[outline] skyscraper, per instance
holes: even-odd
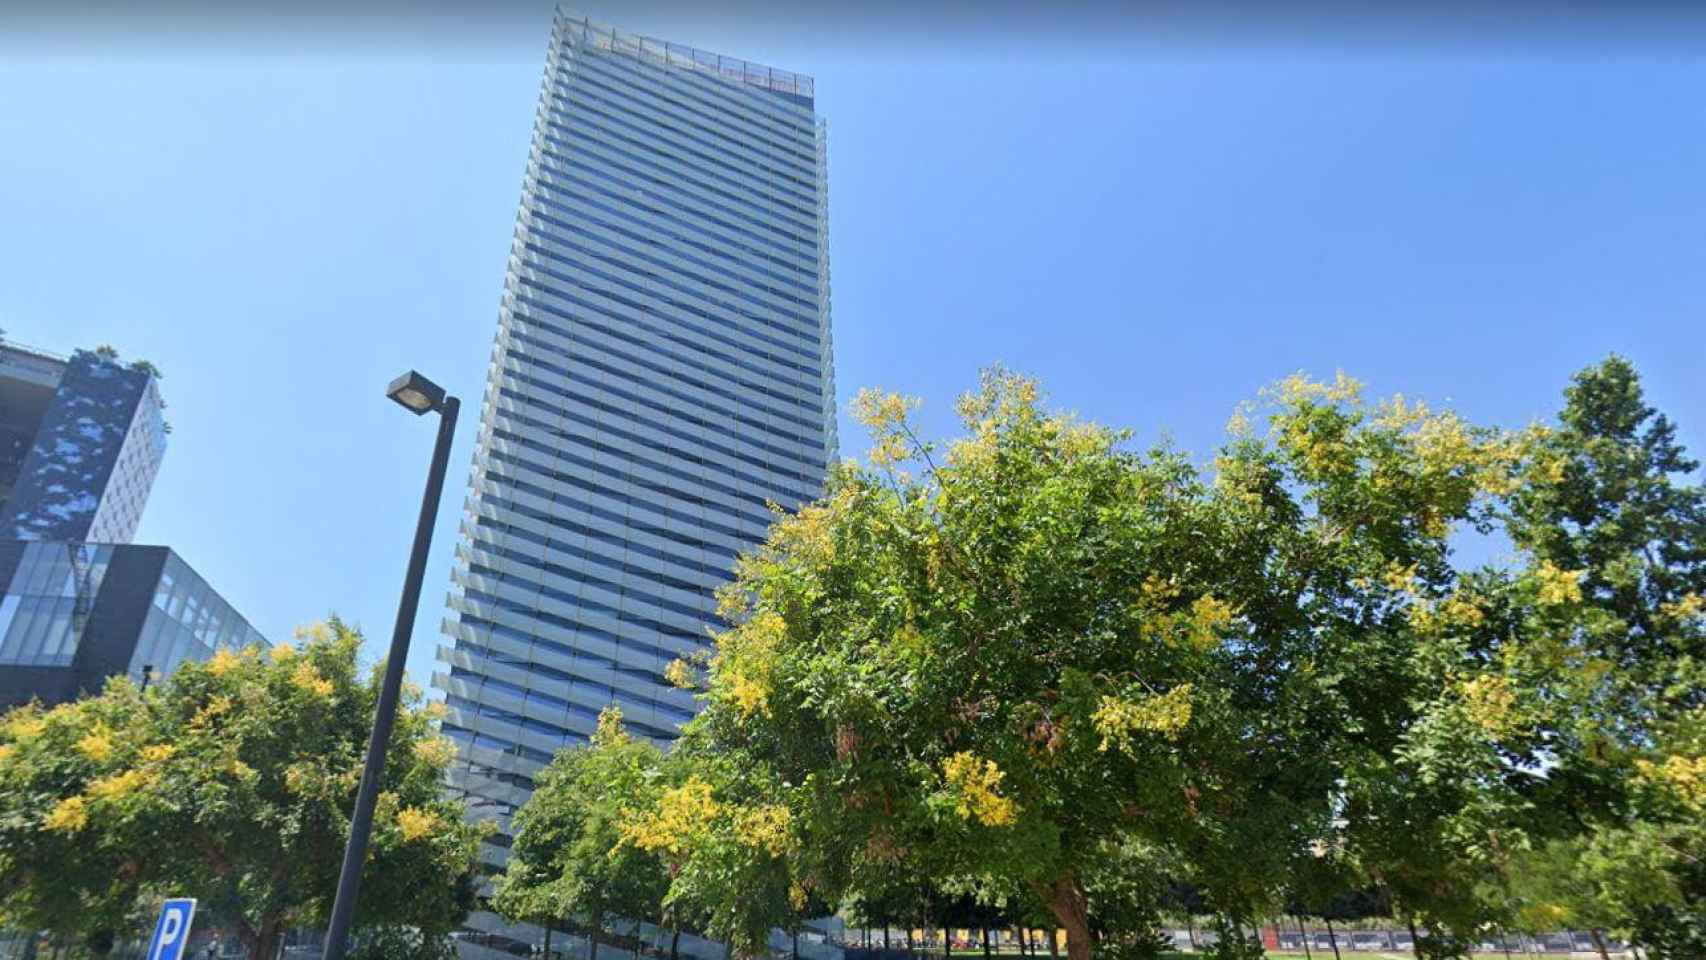
[[[133,536],[164,453],[167,432],[156,377],[145,365],[126,366],[93,351],[76,351],[68,360],[10,344],[0,344],[0,538],[128,543]]]
[[[772,503],[791,508],[818,496],[836,446],[830,328],[824,133],[809,78],[559,16],[554,22],[489,376],[440,657],[449,667],[434,677],[450,708],[443,730],[461,746],[450,784],[502,827],[533,787],[531,778],[556,750],[585,742],[601,708],[615,703],[635,734],[668,741],[695,710],[694,700],[662,676],[670,661],[703,647],[715,622],[713,590],[730,579],[735,555],[764,538]],[[475,915],[489,949],[512,951],[526,945],[489,915]],[[485,854],[494,866],[503,863],[506,838],[501,831]]]

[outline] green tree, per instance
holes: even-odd
[[[1222,915],[1245,925],[1283,898],[1278,872],[1329,830],[1345,750],[1388,748],[1400,732],[1412,642],[1397,579],[1442,587],[1450,580],[1449,537],[1455,522],[1485,522],[1488,501],[1507,488],[1520,451],[1518,439],[1401,403],[1365,408],[1352,381],[1321,384],[1294,377],[1272,395],[1264,436],[1241,423],[1208,476],[1175,451],[1127,452],[1125,434],[1043,410],[1033,381],[995,370],[959,406],[968,436],[943,448],[918,438],[905,399],[865,392],[858,407],[876,442],[868,465],[839,467],[824,500],[778,520],[765,546],[742,559],[722,607],[735,625],[719,636],[705,683],[706,709],[691,727],[702,756],[774,779],[792,814],[801,883],[829,891],[855,890],[898,867],[940,881],[979,876],[1027,888],[1066,930],[1074,960],[1090,952],[1092,877],[1128,839],[1171,854]]]
[[[622,843],[656,855],[665,862],[671,878],[665,904],[680,916],[696,918],[709,936],[727,942],[734,953],[742,957],[766,956],[772,930],[797,930],[814,897],[798,873],[801,853],[788,799],[795,791],[771,771],[729,755],[706,751],[691,730],[667,757],[662,788],[653,804],[630,809]]]
[[[0,898],[7,919],[48,927],[64,923],[119,932],[139,893],[188,895],[233,912],[239,937],[252,956],[271,956],[289,926],[319,922],[329,911],[378,692],[379,673],[363,677],[356,665],[360,634],[335,620],[304,631],[302,645],[219,652],[208,662],[187,664],[143,695],[123,677],[111,681],[101,695],[50,709],[20,707],[0,725],[0,871],[10,879]],[[440,777],[455,747],[434,732],[431,711],[419,708],[417,689],[399,713],[381,793],[359,917],[363,925],[412,927],[424,936],[444,936],[472,907],[479,828],[465,822],[463,806],[444,798]],[[87,918],[62,909],[73,901],[91,909]],[[60,856],[73,870],[54,868]]]
[[[1517,879],[1539,884],[1539,905],[1587,924],[1652,941],[1659,956],[1674,942],[1680,956],[1689,955],[1691,931],[1706,927],[1706,880],[1697,866],[1706,855],[1706,608],[1706,488],[1690,479],[1699,466],[1677,442],[1675,424],[1647,404],[1634,366],[1616,356],[1575,375],[1557,425],[1538,443],[1509,513],[1512,539],[1553,582],[1533,595],[1522,660],[1532,664],[1526,683],[1552,708],[1544,720],[1550,766],[1540,801],[1555,819],[1552,836]]]
[[[1395,600],[1405,611],[1403,684],[1390,748],[1364,752],[1347,779],[1348,848],[1368,878],[1382,885],[1400,915],[1432,932],[1428,946],[1437,954],[1462,951],[1461,934],[1489,924],[1579,923],[1595,931],[1631,931],[1640,915],[1687,914],[1690,894],[1672,870],[1700,855],[1699,815],[1706,807],[1700,662],[1706,577],[1706,492],[1685,480],[1696,465],[1687,459],[1668,420],[1645,405],[1634,369],[1616,357],[1575,376],[1557,426],[1527,431],[1500,515],[1519,555],[1513,564],[1457,574],[1433,584],[1411,577]]]
[[[663,903],[670,881],[660,858],[623,841],[623,828],[634,810],[648,806],[660,792],[662,753],[648,741],[632,737],[623,727],[618,709],[606,708],[587,748],[560,751],[536,780],[535,791],[517,813],[510,861],[496,882],[493,906],[510,919],[546,924],[583,923],[591,932],[593,957],[608,924],[616,918],[666,921]]]
[[[1588,930],[1602,958],[1609,960],[1608,936],[1628,940],[1634,933],[1637,918],[1656,907],[1675,902],[1677,892],[1672,870],[1677,859],[1657,826],[1641,824],[1626,830],[1598,830],[1572,838],[1549,841],[1522,855],[1511,875],[1511,889],[1519,906],[1518,921],[1523,928],[1533,932],[1567,929]]]
[[[88,817],[87,804],[61,804],[59,799],[82,793],[79,785],[98,779],[102,741],[90,738],[99,731],[134,729],[144,722],[142,699],[122,680],[101,697],[82,700],[47,711],[34,706],[18,707],[0,720],[0,875],[8,878],[0,888],[0,927],[33,931],[44,930],[83,942],[97,955],[109,951],[117,933],[131,929],[139,908],[138,899],[148,878],[149,825],[131,818],[110,820],[95,842],[75,826]]]

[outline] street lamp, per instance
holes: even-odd
[[[425,567],[459,408],[459,401],[413,369],[390,383],[385,395],[418,416],[436,410],[440,415],[439,427],[396,620],[382,687],[323,950],[324,960],[343,960],[355,907],[389,740],[394,724],[410,637],[413,629]]]

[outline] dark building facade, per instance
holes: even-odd
[[[149,370],[124,365],[89,351],[77,351],[68,359],[14,345],[0,343],[0,538],[125,543],[132,540],[165,450],[167,431],[157,379]]]
[[[0,540],[0,710],[36,699],[49,705],[99,691],[108,677],[126,674],[139,683],[147,666],[156,681],[168,675],[184,662],[209,659],[216,650],[267,644],[262,636],[169,547],[58,541]]]

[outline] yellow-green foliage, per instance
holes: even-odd
[[[0,873],[10,878],[0,894],[0,911],[32,928],[114,930],[146,890],[161,888],[214,900],[241,881],[251,893],[241,905],[258,947],[266,947],[288,924],[311,919],[335,876],[377,694],[376,682],[356,670],[360,636],[336,620],[301,630],[298,646],[219,651],[205,663],[187,663],[144,695],[124,677],[111,681],[101,694],[47,709],[23,706],[0,720]],[[445,799],[440,778],[456,754],[455,745],[437,733],[415,690],[400,708],[372,843],[372,870],[396,878],[369,880],[363,888],[363,913],[443,931],[467,908],[480,829],[466,822],[461,804]],[[72,900],[86,906],[82,913],[65,909]]]

